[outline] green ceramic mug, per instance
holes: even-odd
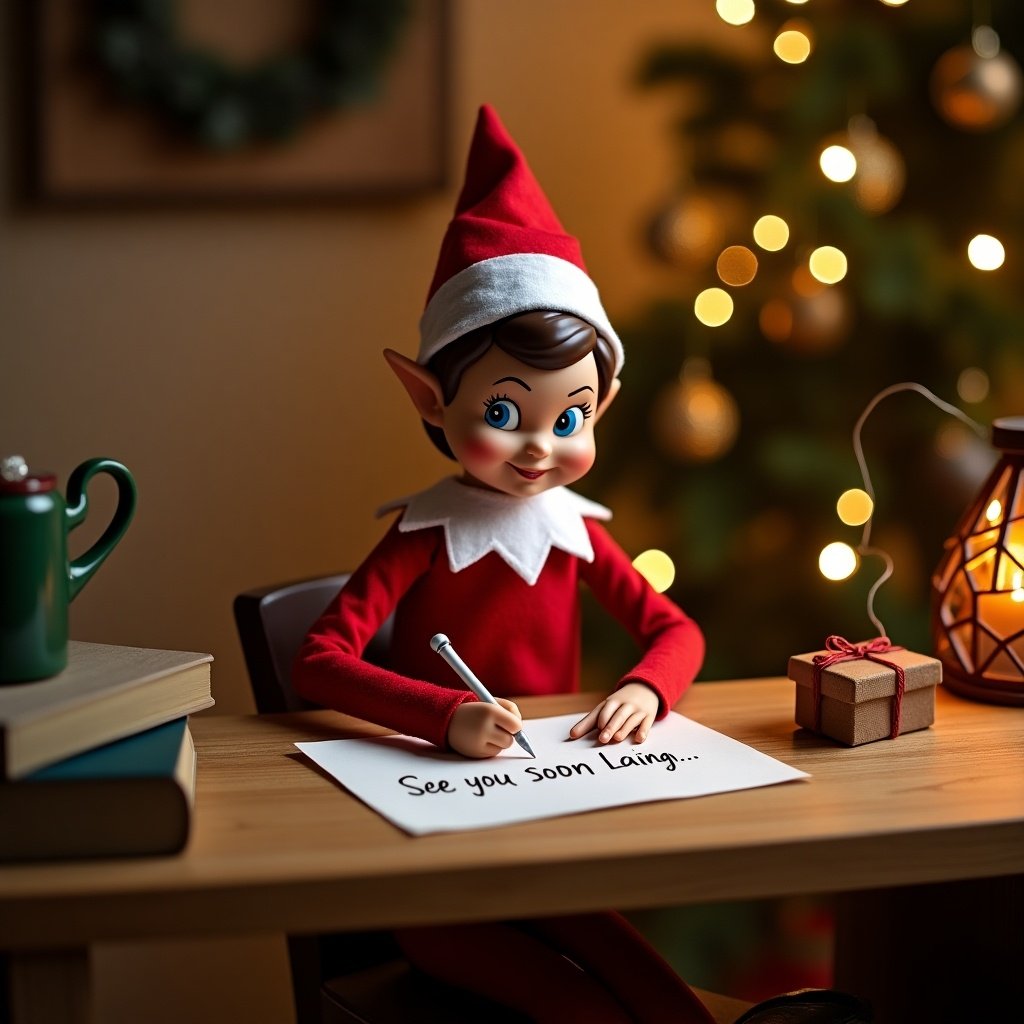
[[[80,464],[69,477],[66,503],[56,486],[56,477],[50,473],[31,474],[20,455],[0,459],[0,685],[33,681],[58,674],[67,665],[68,607],[122,537],[131,520],[136,506],[136,487],[129,470],[119,462],[98,457]],[[67,534],[85,521],[88,505],[86,489],[92,477],[100,472],[112,476],[118,485],[118,502],[112,518],[101,537],[82,555],[69,562],[67,551]]]

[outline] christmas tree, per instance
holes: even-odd
[[[953,0],[901,4],[894,0],[814,0],[810,3],[718,0],[718,14],[760,43],[761,57],[741,57],[687,44],[662,46],[644,58],[639,78],[644,88],[676,91],[679,182],[645,229],[654,252],[678,271],[678,286],[639,322],[624,325],[630,384],[607,415],[591,489],[616,510],[617,531],[625,543],[662,549],[679,569],[669,593],[700,622],[707,636],[706,679],[783,674],[790,654],[817,648],[834,632],[858,641],[874,634],[865,600],[883,565],[868,558],[842,583],[825,579],[817,558],[829,541],[857,546],[861,530],[836,518],[838,495],[862,484],[850,433],[871,398],[896,381],[917,381],[987,426],[995,416],[1024,413],[1024,316],[1020,304],[1024,145],[1018,54],[1024,53],[1024,8],[1007,0],[986,5]],[[944,542],[995,456],[982,440],[920,398],[908,394],[889,398],[867,421],[862,438],[875,489],[874,544],[890,552],[896,570],[874,607],[894,643],[930,651],[928,584]],[[592,657],[629,659],[593,628]]]

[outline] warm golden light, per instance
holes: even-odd
[[[897,7],[904,6],[910,0],[880,0],[884,5],[892,7]]]
[[[769,214],[759,218],[753,227],[753,236],[756,244],[767,251],[778,251],[785,247],[789,239],[789,228],[787,222],[780,217]]]
[[[1000,500],[994,499],[989,505],[986,510],[986,518],[989,522],[994,524],[999,521],[1002,513],[1002,506]]]
[[[873,500],[863,489],[853,488],[842,493],[837,501],[836,507],[838,516],[844,524],[854,526],[864,525],[873,513]]]
[[[716,10],[720,18],[728,24],[738,26],[746,24],[751,21],[755,13],[755,6],[753,0],[716,0]]]
[[[821,574],[826,578],[833,581],[839,581],[847,578],[856,570],[858,561],[856,553],[849,545],[842,542],[832,542],[824,547],[819,555],[818,563]]]
[[[732,286],[743,286],[751,282],[756,275],[758,267],[758,260],[752,251],[744,246],[735,245],[727,248],[721,253],[718,259],[716,269],[721,280],[725,283]]]
[[[964,402],[975,403],[983,401],[989,393],[990,383],[988,375],[982,369],[975,367],[967,367],[960,373],[957,383],[957,390],[960,397]]]
[[[791,22],[786,24],[775,39],[773,45],[774,53],[784,62],[790,64],[800,64],[807,60],[812,50],[812,44],[809,31],[802,22]]]
[[[814,250],[809,257],[808,266],[813,277],[824,284],[834,284],[842,280],[846,275],[848,267],[846,255],[838,248],[831,246],[823,246]]]
[[[977,269],[985,271],[995,270],[1002,266],[1005,258],[1005,251],[1001,242],[993,236],[985,234],[980,234],[973,237],[968,245],[967,253],[970,263]]]
[[[696,298],[694,304],[694,313],[698,320],[705,325],[714,327],[723,325],[731,318],[734,308],[733,300],[729,294],[720,288],[713,287],[703,290]]]
[[[633,560],[633,566],[647,581],[656,592],[661,593],[667,590],[673,583],[675,576],[675,567],[671,558],[665,553],[656,549],[650,549],[643,552]]]
[[[839,145],[829,145],[821,153],[819,157],[819,164],[825,177],[834,182],[841,183],[851,181],[857,169],[857,159],[849,148]]]

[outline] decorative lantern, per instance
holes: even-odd
[[[1024,705],[1024,416],[995,420],[991,440],[1002,456],[946,546],[946,552],[932,578],[933,629],[937,656],[944,665],[944,684],[960,695],[997,704]]]

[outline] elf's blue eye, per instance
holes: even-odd
[[[515,402],[507,398],[493,398],[487,402],[484,417],[486,424],[501,430],[512,431],[518,428],[520,421],[520,411]]]
[[[582,406],[574,406],[563,411],[554,424],[553,431],[556,436],[563,438],[573,436],[581,430],[589,412]]]

